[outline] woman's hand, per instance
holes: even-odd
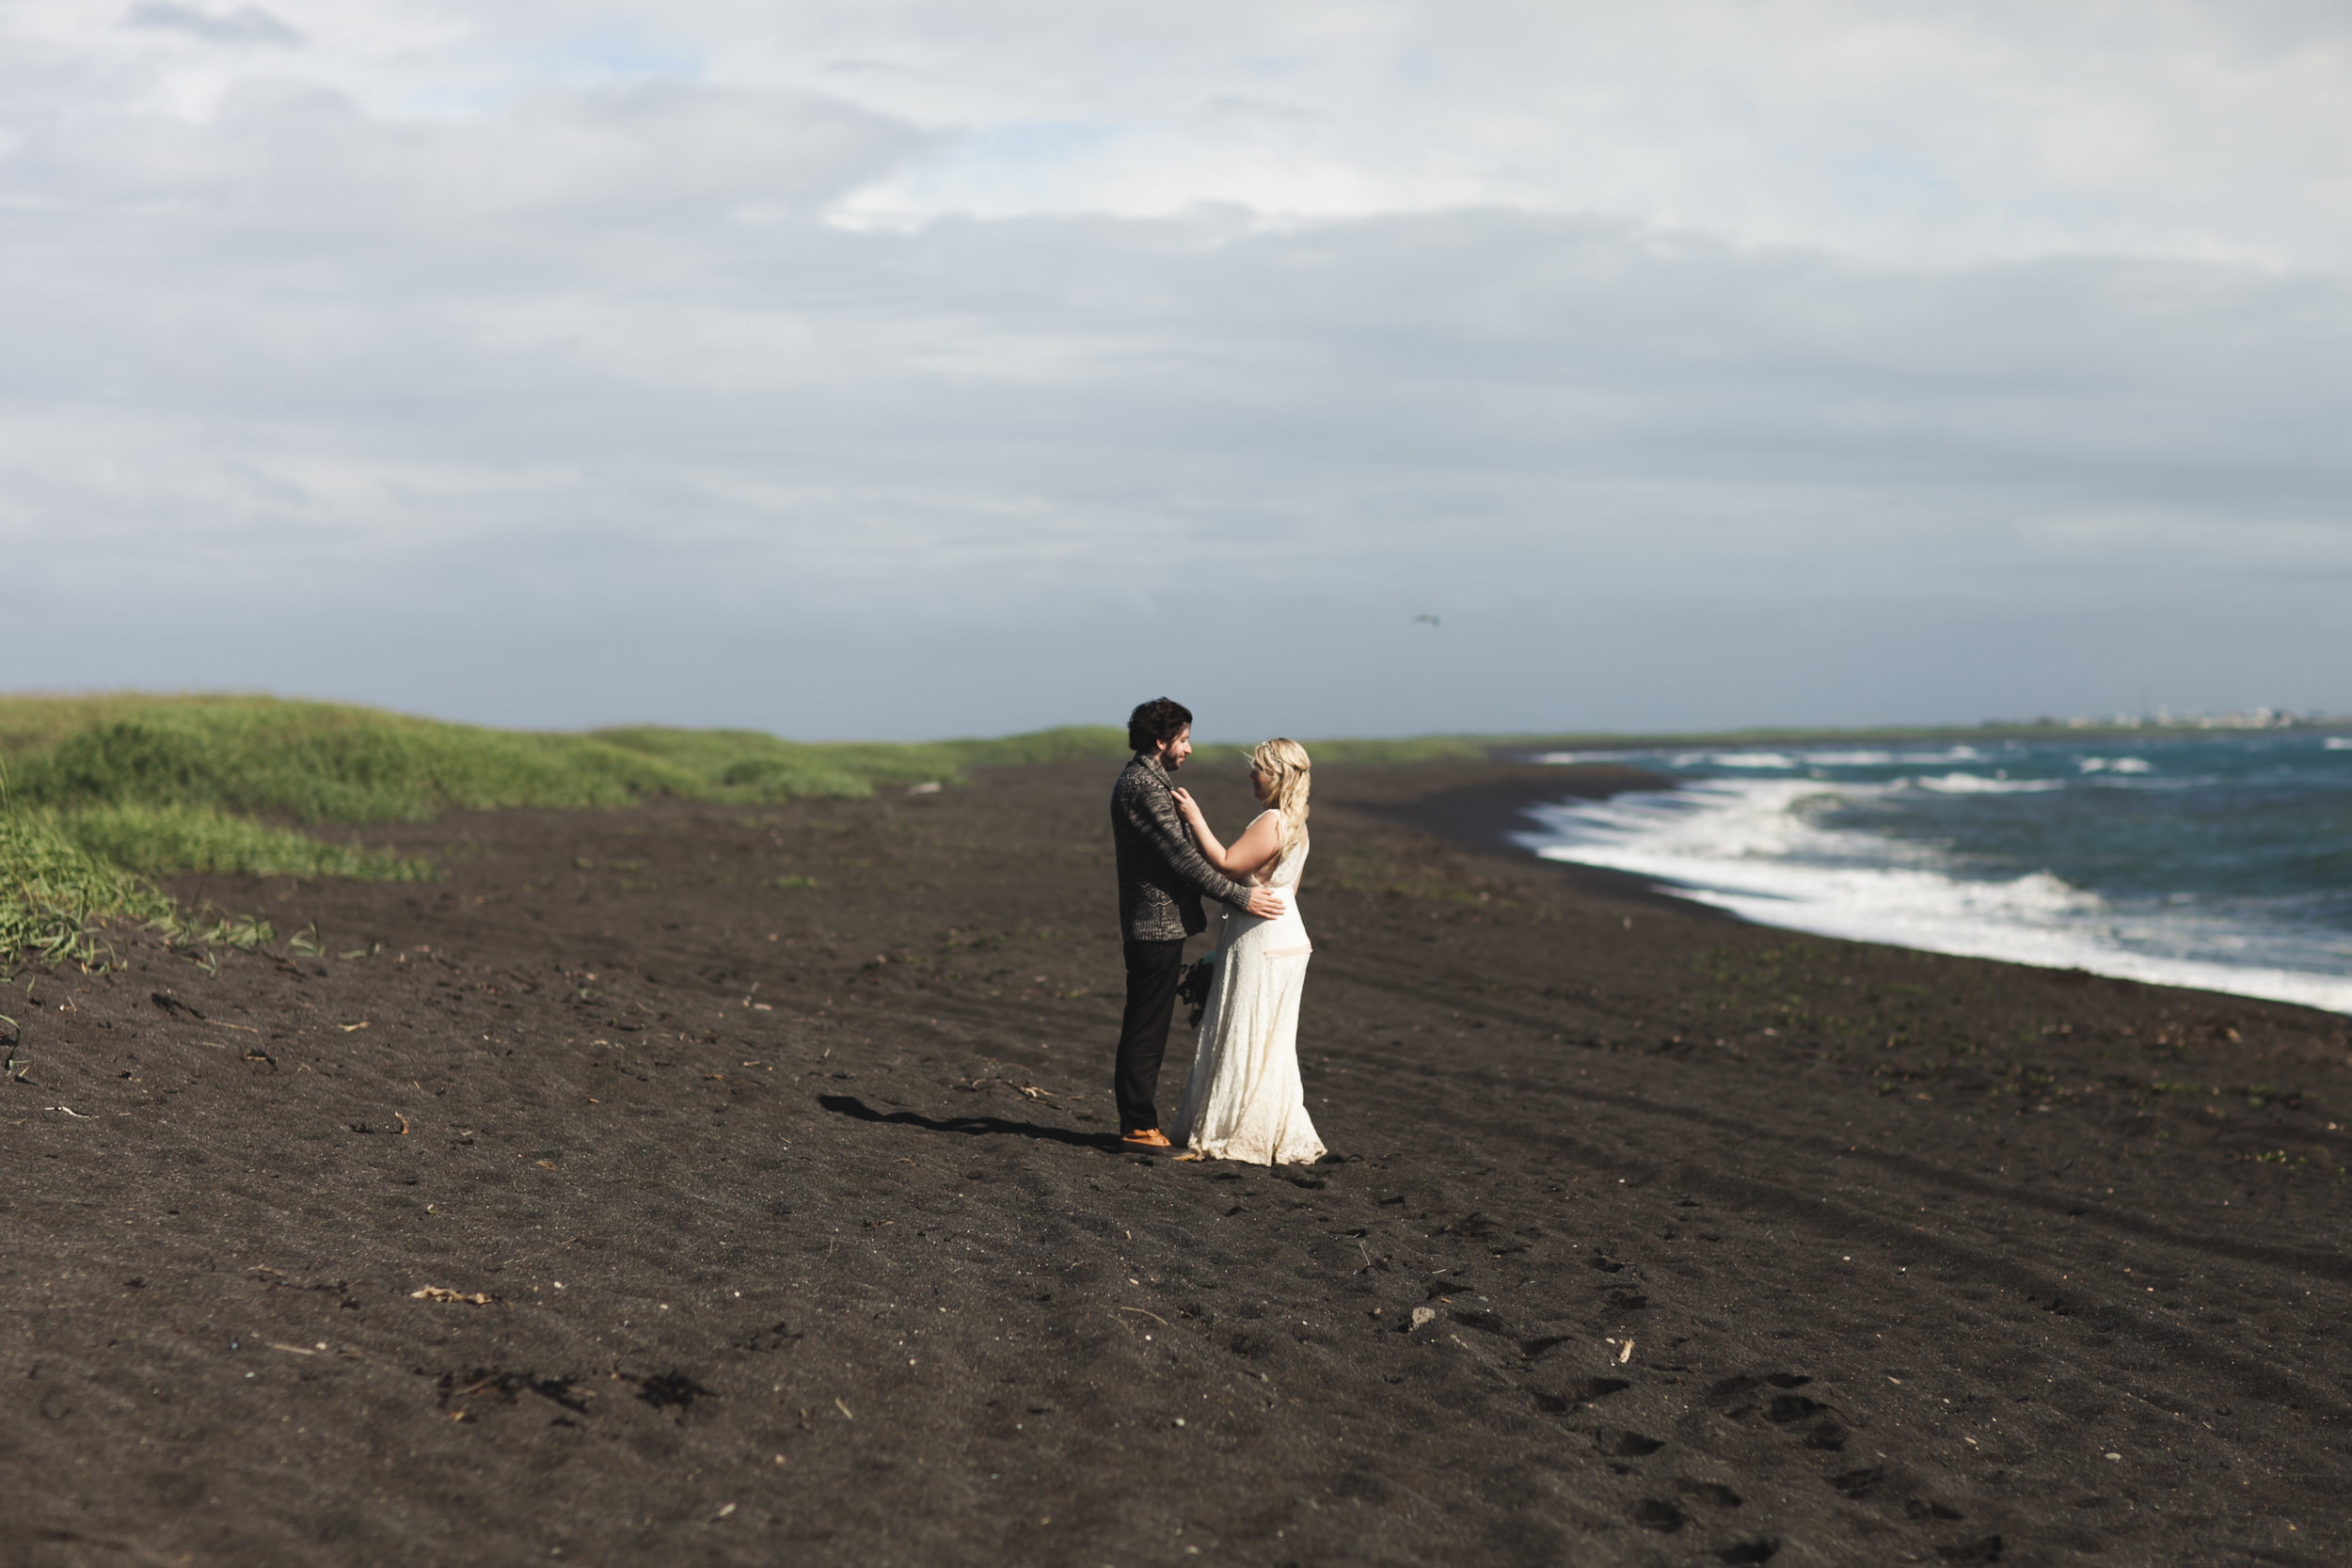
[[[1181,815],[1189,822],[1197,826],[1203,820],[1201,813],[1188,791],[1184,788],[1171,786],[1171,797]]]

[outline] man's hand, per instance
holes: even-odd
[[[1288,902],[1281,895],[1269,888],[1258,888],[1253,890],[1246,907],[1248,913],[1259,918],[1268,920],[1279,918],[1288,911]]]

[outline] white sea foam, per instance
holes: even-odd
[[[1827,935],[2280,1000],[2352,1013],[2352,978],[2312,971],[2167,955],[2164,949],[2215,951],[2229,946],[2184,913],[2175,931],[2164,913],[2124,913],[2045,871],[1999,880],[1962,878],[1933,847],[1814,823],[1820,808],[1896,786],[1827,784],[1806,780],[1709,780],[1685,789],[1543,807],[1534,813],[1544,831],[1522,835],[1521,842],[1548,858],[1616,869],[1657,879],[1681,895],[1763,924]]]
[[[1938,793],[1960,794],[2038,793],[2065,788],[2063,780],[2017,780],[1955,772],[1932,778],[1924,777],[1903,782]]]
[[[1704,765],[1722,768],[1792,770],[1801,766],[1793,756],[1778,752],[1756,751],[1753,752],[1686,752],[1669,757],[1669,767],[1683,768]]]
[[[2352,751],[2352,736],[2331,736],[2325,739],[2323,749],[2328,751]]]
[[[2113,758],[2098,756],[2085,756],[2077,759],[2078,769],[2085,774],[2106,772],[2116,774],[2145,774],[2153,771],[2153,765],[2144,759],[2131,756]]]
[[[1802,753],[1802,761],[1808,766],[1824,767],[1869,767],[1889,765],[1897,760],[1896,752],[1882,751],[1816,751]]]

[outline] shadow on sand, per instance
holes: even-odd
[[[1086,1132],[993,1117],[976,1116],[937,1118],[908,1111],[882,1113],[854,1097],[842,1095],[818,1095],[818,1106],[830,1112],[870,1122],[910,1126],[929,1131],[976,1136],[1012,1135],[1092,1149],[1117,1151],[1120,1147],[1115,1134]]]

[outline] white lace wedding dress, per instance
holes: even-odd
[[[1287,908],[1279,917],[1264,921],[1241,911],[1227,911],[1218,933],[1215,976],[1173,1139],[1178,1146],[1208,1158],[1269,1164],[1311,1163],[1326,1153],[1305,1107],[1295,1040],[1304,977],[1312,948],[1295,905],[1295,891],[1309,847],[1304,836],[1250,882],[1285,891]]]

